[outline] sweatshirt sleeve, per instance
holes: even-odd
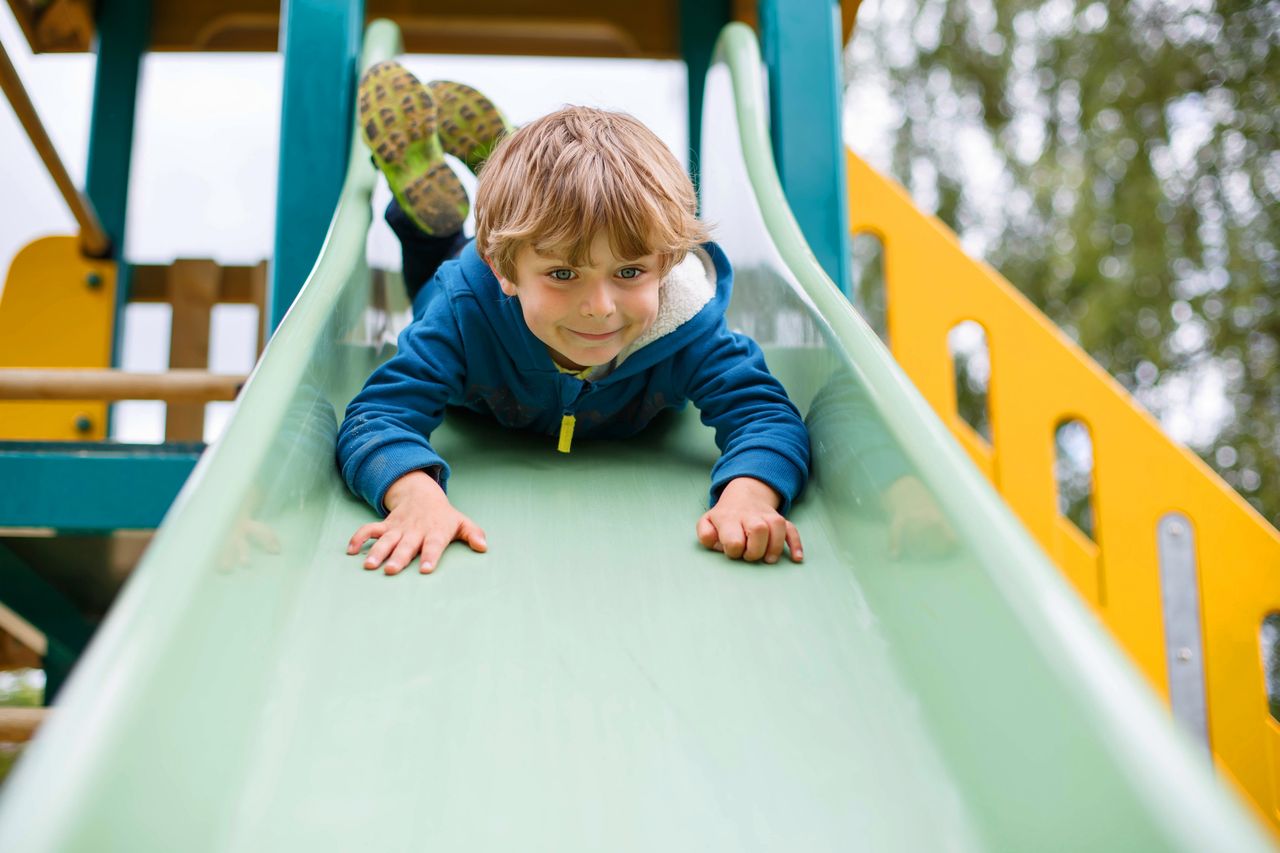
[[[429,436],[443,419],[446,402],[460,395],[465,378],[465,361],[461,336],[451,301],[441,287],[422,316],[400,334],[397,354],[374,371],[348,407],[337,437],[337,464],[348,487],[385,517],[387,511],[383,502],[387,488],[404,474],[417,470],[428,470],[445,488],[450,468],[430,444]]]
[[[779,511],[786,516],[807,482],[811,452],[808,433],[799,413],[776,378],[769,373],[760,347],[747,336],[730,332],[722,319],[708,346],[698,348],[700,359],[693,364],[687,387],[688,398],[699,408],[702,421],[713,428],[721,456],[712,470],[710,504],[714,506],[725,486],[736,477],[748,476],[765,482],[783,497]]]

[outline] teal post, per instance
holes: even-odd
[[[783,189],[809,245],[827,273],[846,295],[850,293],[848,216],[846,194],[846,167],[841,128],[842,76],[841,11],[839,0],[758,0],[763,58],[768,69],[771,126],[774,154]]]
[[[284,55],[283,90],[274,245],[268,296],[269,328],[274,331],[292,304],[316,260],[340,194],[348,159],[357,68],[364,13],[364,0],[286,0],[282,3],[280,48]]]
[[[119,367],[122,350],[120,345],[124,311],[129,296],[130,278],[125,249],[125,233],[138,85],[142,57],[148,45],[152,9],[150,0],[106,0],[97,4],[97,57],[92,105],[85,189],[111,242],[111,255],[119,264],[117,283],[112,363]]]
[[[706,73],[709,69],[716,40],[720,31],[731,19],[731,0],[681,0],[680,13],[681,52],[687,68],[687,110],[689,174],[700,194],[699,179],[699,162],[702,154],[701,143],[701,132]]]

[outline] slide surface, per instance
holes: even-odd
[[[815,480],[793,516],[806,542],[805,564],[747,565],[701,549],[694,536],[717,448],[691,409],[626,442],[577,442],[571,455],[557,454],[554,439],[503,431],[477,417],[450,417],[435,438],[454,470],[450,497],[488,531],[488,555],[453,546],[434,575],[367,573],[343,545],[372,512],[345,491],[331,458],[338,417],[367,374],[389,351],[400,316],[386,306],[397,282],[368,270],[364,255],[374,171],[358,150],[318,266],[260,363],[222,440],[207,452],[0,800],[0,849],[29,851],[374,850],[1266,850],[1270,845],[1011,516],[825,276],[802,242],[773,175],[755,37],[736,25],[726,30],[709,81],[703,167],[706,213],[739,271],[730,324],[755,336],[811,425]],[[892,462],[913,473],[954,534],[953,541],[908,527],[901,556],[890,556],[894,527],[868,472]],[[365,64],[396,53],[397,32],[377,22],[366,39]]]

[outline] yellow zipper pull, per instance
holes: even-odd
[[[574,415],[567,413],[563,415],[558,446],[558,451],[562,453],[569,453],[571,447],[576,419]]]

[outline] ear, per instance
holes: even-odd
[[[504,294],[509,297],[513,297],[517,295],[517,290],[515,284],[502,276],[493,263],[485,259],[486,264],[488,265],[492,273],[499,283],[501,289]]]

